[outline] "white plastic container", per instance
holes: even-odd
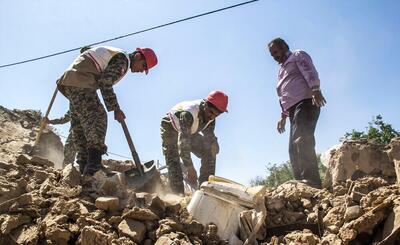
[[[237,204],[230,203],[228,202],[210,195],[201,190],[196,191],[187,207],[188,211],[194,218],[196,220],[205,225],[210,223],[214,223],[218,228],[218,236],[222,239],[229,239],[232,234],[236,234],[238,229],[239,223],[239,213],[247,209]]]
[[[203,183],[201,186],[201,190],[196,191],[187,207],[190,214],[198,221],[204,225],[211,223],[217,225],[219,238],[229,240],[232,235],[236,235],[238,233],[239,221],[239,216],[240,212],[250,209],[255,207],[256,204],[265,193],[265,187],[247,188],[244,186],[229,180],[219,177],[211,176],[208,182]]]

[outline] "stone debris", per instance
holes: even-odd
[[[121,173],[110,176],[100,170],[92,179],[84,179],[74,165],[68,165],[63,169],[57,168],[62,159],[50,158],[49,142],[52,141],[52,152],[62,152],[62,144],[57,135],[49,127],[43,137],[45,144],[38,147],[39,156],[30,156],[40,119],[40,112],[31,111],[9,110],[0,106],[0,244],[108,244],[112,245],[129,244],[229,244],[217,236],[219,227],[211,223],[203,224],[193,219],[185,208],[191,196],[181,197],[164,193],[162,187],[158,193],[141,192],[128,187]],[[400,138],[395,138],[388,146],[383,147],[361,142],[346,142],[332,152],[329,161],[329,169],[324,190],[316,189],[298,181],[289,181],[276,188],[267,188],[265,195],[266,216],[261,235],[257,236],[257,244],[370,244],[377,241],[383,244],[394,244],[399,241],[400,233],[400,166]],[[132,167],[132,162],[126,161],[105,160],[103,163],[109,171],[124,172]],[[274,230],[277,234],[270,234],[267,230]]]

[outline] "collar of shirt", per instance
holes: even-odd
[[[285,64],[289,62],[290,57],[292,54],[293,53],[289,50],[288,50],[285,55],[286,57],[286,58],[285,62],[280,64],[281,66],[281,67],[285,65]]]

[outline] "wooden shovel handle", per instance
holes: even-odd
[[[35,148],[38,145],[42,132],[46,125],[46,121],[45,123],[44,118],[48,117],[49,114],[55,99],[58,91],[58,90],[57,86],[54,92],[48,107],[44,117],[42,119],[40,123],[40,126],[34,145]]]
[[[140,175],[143,176],[144,174],[143,166],[142,166],[137,152],[135,148],[130,134],[124,119],[120,122],[121,123],[123,130],[129,146],[132,156],[133,159],[136,167],[139,171]]]

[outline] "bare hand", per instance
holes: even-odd
[[[277,124],[277,129],[279,133],[281,133],[285,132],[286,117],[281,117]]]
[[[118,108],[114,110],[114,119],[118,121],[119,122],[121,122],[126,118],[124,112],[120,109]]]
[[[313,105],[315,105],[319,107],[321,107],[325,105],[326,103],[326,101],[322,94],[323,93],[319,90],[316,90],[312,92],[312,101]]]
[[[49,124],[50,122],[51,121],[47,118],[49,117],[43,117],[42,122],[46,124]]]

